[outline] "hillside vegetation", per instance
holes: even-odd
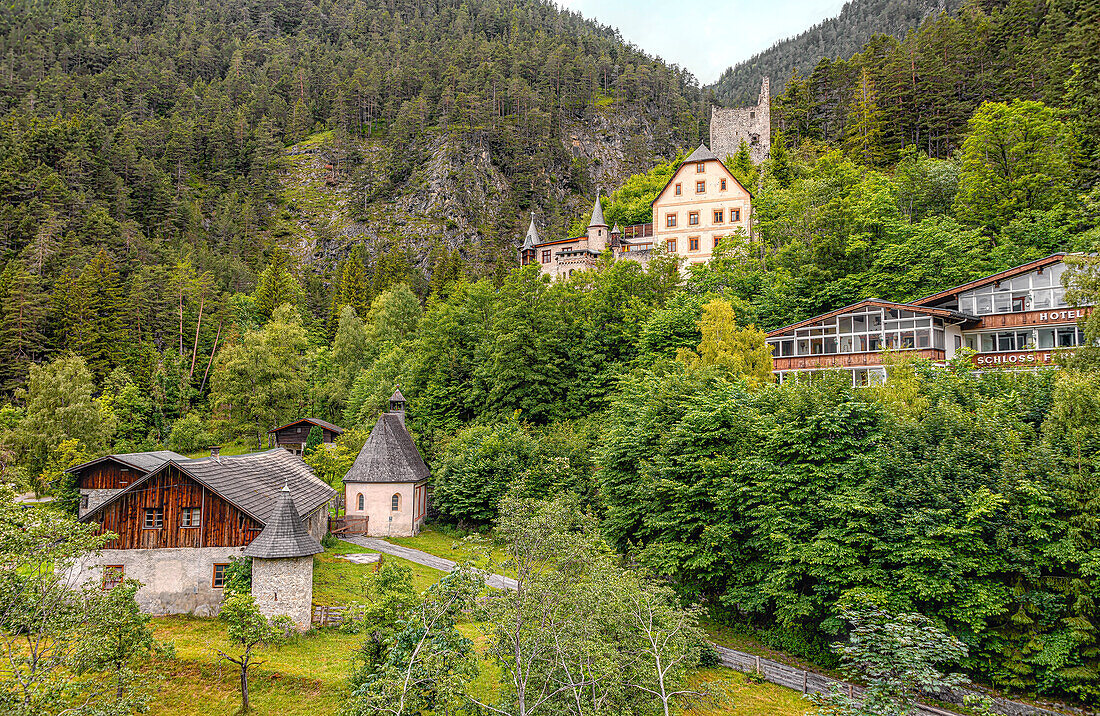
[[[836,17],[827,19],[795,36],[777,42],[770,48],[727,69],[711,88],[720,102],[727,106],[734,106],[755,104],[762,77],[770,77],[772,91],[777,94],[783,91],[792,72],[807,75],[822,58],[844,58],[856,53],[872,36],[882,34],[902,38],[926,18],[944,11],[953,11],[962,4],[962,0],[849,0]]]

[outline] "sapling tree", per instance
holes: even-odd
[[[114,534],[95,535],[95,528],[58,511],[42,508],[27,509],[15,503],[11,491],[0,485],[0,660],[0,712],[7,714],[53,714],[67,709],[110,708],[109,701],[113,691],[102,679],[81,671],[80,646],[88,640],[100,637],[95,619],[89,619],[89,604],[97,604],[99,585],[97,581],[81,593],[79,562],[85,555],[101,548]]]
[[[265,662],[256,660],[254,650],[262,644],[277,646],[285,642],[294,626],[288,616],[280,615],[269,619],[261,613],[251,593],[235,593],[228,596],[223,602],[219,617],[228,624],[227,633],[235,648],[233,655],[218,649],[218,654],[223,658],[237,665],[239,669],[242,702],[241,713],[248,712],[250,708],[248,686],[248,673],[251,668]]]
[[[121,712],[140,711],[149,698],[147,669],[134,669],[142,661],[154,655],[172,654],[172,645],[158,643],[155,639],[150,617],[142,613],[136,599],[136,594],[142,584],[135,580],[124,580],[108,590],[99,589],[98,584],[84,594],[87,604],[86,623],[91,629],[78,645],[76,662],[80,673],[101,672],[111,673],[115,688],[115,704]]]
[[[961,641],[935,626],[926,616],[914,613],[895,614],[875,607],[861,606],[841,609],[841,617],[851,625],[848,642],[834,645],[834,649],[841,659],[843,670],[850,677],[867,684],[861,695],[852,697],[842,690],[811,696],[818,706],[817,713],[823,716],[858,716],[903,715],[911,713],[921,694],[935,693],[965,682],[961,674],[947,674],[940,670],[940,665],[955,663],[966,656],[967,648]]]
[[[347,711],[351,716],[382,714],[401,716],[431,712],[440,715],[453,713],[466,706],[465,687],[476,674],[476,660],[470,640],[461,635],[455,628],[457,616],[470,607],[483,586],[481,576],[467,566],[460,566],[430,588],[416,604],[408,607],[386,645],[384,660],[374,665],[367,663],[367,671],[358,678]]]

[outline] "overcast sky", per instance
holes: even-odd
[[[778,40],[797,34],[822,20],[839,14],[844,0],[637,0],[556,0],[560,5],[606,25],[618,28],[624,38],[649,53],[688,69],[705,85],[714,82],[725,69],[769,47]]]

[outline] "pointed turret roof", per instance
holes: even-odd
[[[525,240],[523,246],[523,250],[529,250],[534,249],[536,245],[540,242],[535,222],[535,215],[532,211],[530,224],[526,234]]]
[[[403,395],[400,392],[399,388],[395,388],[394,394],[390,396],[389,402],[407,402]]]
[[[604,218],[603,209],[599,192],[597,196],[589,225],[589,227],[606,227],[607,225]]]
[[[718,160],[718,158],[705,144],[701,143],[700,146],[683,162],[686,163],[697,162],[711,160]]]
[[[346,483],[379,482],[384,483],[401,483],[418,482],[427,478],[430,473],[406,428],[401,413],[387,411],[380,416],[354,463],[342,480]],[[394,396],[400,396],[399,390]]]
[[[620,234],[622,233],[620,228],[618,224],[616,223],[611,231],[611,234]]]
[[[277,494],[275,504],[263,530],[243,551],[244,555],[256,558],[269,559],[304,557],[323,552],[324,548],[306,529],[299,515],[288,485],[284,486]]]

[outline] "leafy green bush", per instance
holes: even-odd
[[[196,453],[211,445],[215,439],[205,428],[204,424],[197,412],[193,411],[174,422],[168,441],[168,447],[177,452],[184,454]]]

